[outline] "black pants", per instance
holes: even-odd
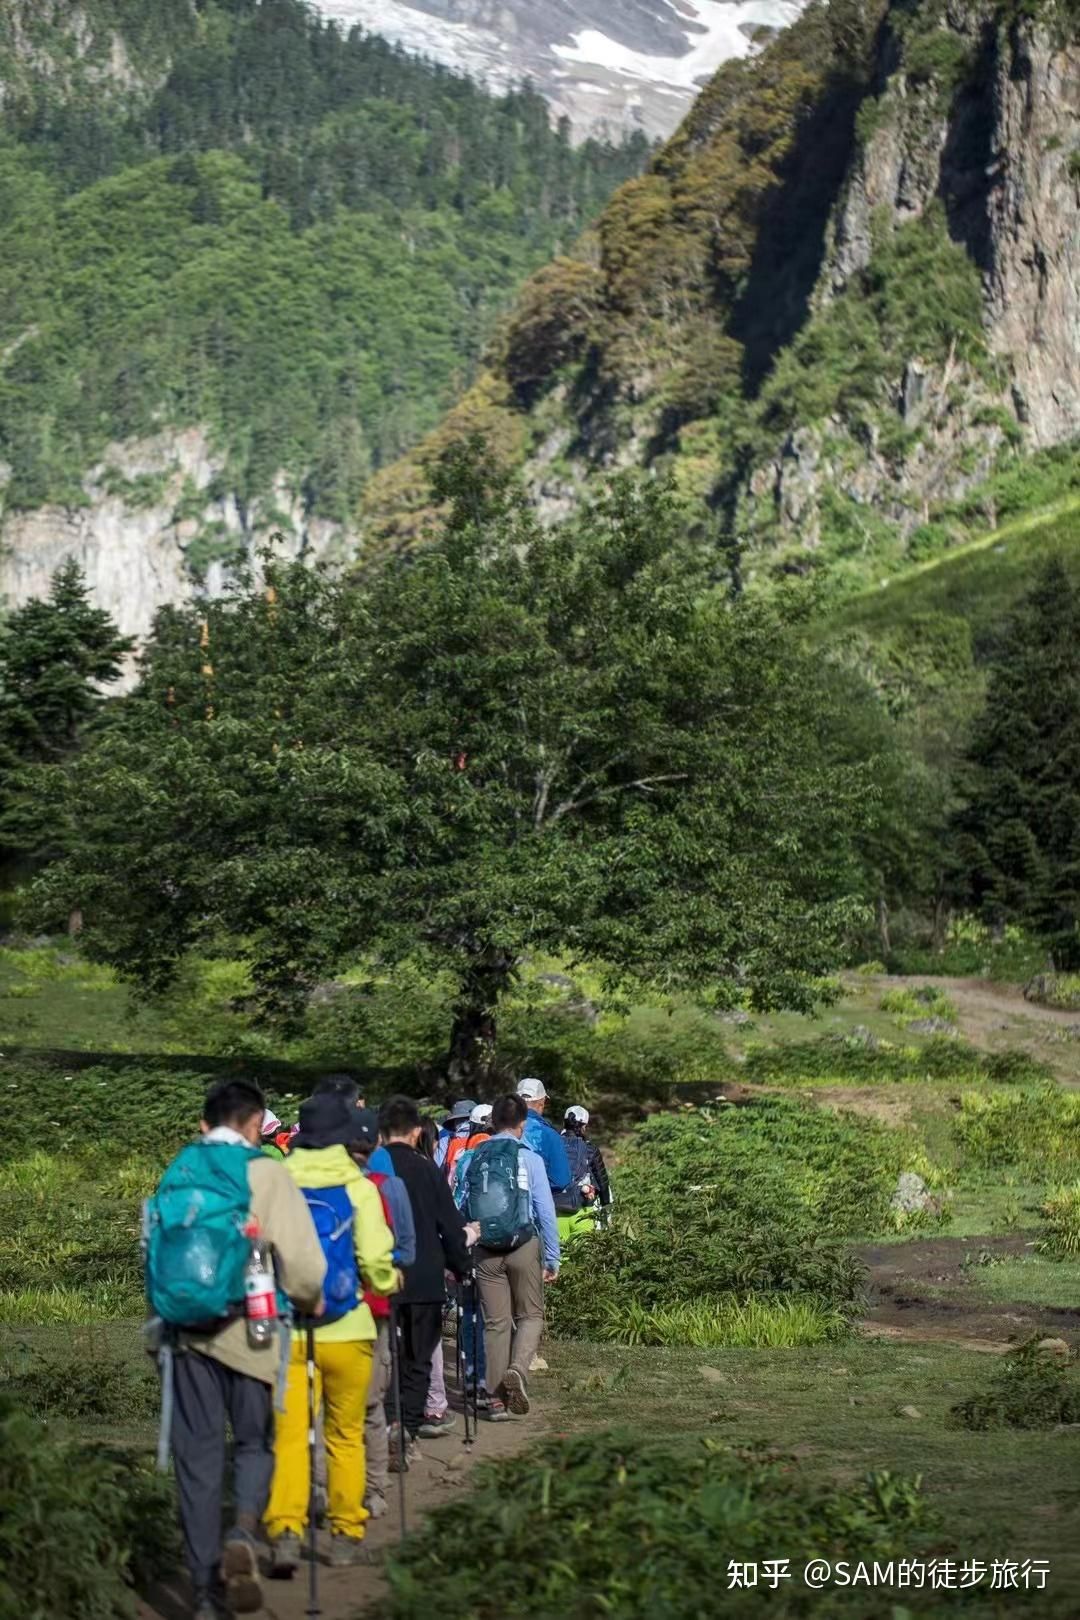
[[[226,1458],[226,1419],[231,1427],[234,1441],[233,1472],[236,1513],[261,1519],[267,1503],[273,1470],[273,1393],[270,1385],[237,1372],[206,1355],[191,1351],[176,1354],[174,1365],[174,1410],[171,1435],[181,1523],[188,1566],[196,1589],[216,1586],[221,1553],[223,1499]]]
[[[442,1301],[398,1305],[395,1310],[401,1333],[401,1392],[403,1424],[407,1432],[414,1438],[423,1422],[430,1380],[432,1357],[440,1341],[442,1322]]]

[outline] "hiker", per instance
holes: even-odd
[[[544,1082],[534,1077],[521,1079],[516,1092],[527,1106],[528,1112],[523,1139],[542,1158],[551,1190],[555,1194],[568,1188],[571,1183],[571,1171],[561,1134],[544,1116],[547,1104],[547,1094]]]
[[[448,1182],[453,1185],[453,1164],[463,1142],[468,1135],[471,1115],[477,1105],[472,1099],[461,1099],[453,1104],[450,1112],[443,1120],[439,1129],[433,1156],[436,1164],[445,1170]]]
[[[560,1212],[558,1198],[556,1204],[561,1244],[577,1233],[596,1230],[612,1201],[610,1180],[600,1149],[588,1139],[587,1130],[590,1118],[589,1111],[581,1105],[574,1105],[566,1110],[562,1135],[572,1173],[572,1184],[580,1190],[581,1202],[577,1211]]]
[[[205,1100],[201,1139],[185,1147],[165,1172],[144,1214],[147,1293],[155,1317],[163,1382],[163,1425],[171,1411],[170,1434],[186,1559],[194,1590],[194,1620],[221,1620],[227,1602],[235,1613],[255,1612],[261,1605],[256,1539],[269,1494],[273,1469],[273,1389],[278,1377],[281,1346],[276,1324],[245,1319],[245,1279],[253,1258],[252,1224],[272,1248],[278,1288],[304,1313],[320,1313],[326,1261],[303,1196],[286,1167],[260,1152],[265,1099],[251,1081],[234,1079],[213,1086]],[[233,1434],[234,1525],[221,1544],[227,1424]]]
[[[445,1367],[442,1332],[432,1354],[429,1376],[428,1391],[424,1409],[424,1417],[417,1437],[424,1439],[441,1439],[455,1428],[457,1419],[450,1413],[445,1381]],[[418,1150],[427,1158],[434,1162],[439,1140],[439,1131],[430,1119],[421,1120],[421,1129],[417,1144]],[[455,1138],[451,1146],[462,1139]],[[444,1317],[445,1321],[445,1294],[444,1290]]]
[[[443,1173],[420,1152],[421,1120],[416,1104],[407,1097],[394,1097],[380,1109],[380,1129],[395,1171],[407,1187],[416,1229],[416,1261],[407,1276],[396,1308],[402,1344],[400,1371],[403,1433],[394,1426],[391,1432],[391,1470],[405,1469],[417,1454],[416,1437],[424,1421],[433,1354],[441,1342],[442,1316],[447,1268],[461,1279],[472,1270],[465,1219],[458,1211]]]
[[[553,1198],[541,1158],[524,1139],[528,1110],[521,1096],[505,1096],[493,1105],[491,1140],[476,1149],[468,1165],[464,1212],[481,1227],[475,1255],[487,1361],[488,1419],[495,1422],[529,1413],[527,1377],[541,1340],[544,1323],[543,1285],[556,1281],[561,1257]]]
[[[391,1309],[389,1299],[367,1292],[364,1296],[374,1318],[377,1332],[371,1380],[368,1389],[364,1436],[366,1481],[363,1505],[369,1517],[378,1518],[386,1514],[389,1465],[387,1418],[385,1404],[391,1387],[392,1367],[390,1348]],[[415,1228],[405,1184],[392,1172],[372,1169],[376,1154],[383,1153],[387,1164],[391,1163],[385,1148],[378,1148],[378,1115],[371,1109],[358,1110],[357,1127],[361,1134],[350,1144],[349,1153],[379,1191],[386,1217],[394,1237],[393,1263],[403,1270],[415,1261]]]
[[[482,1324],[478,1305],[471,1299],[464,1303],[461,1328],[461,1343],[464,1356],[464,1374],[467,1385],[476,1383],[478,1406],[486,1410],[489,1404],[486,1382],[486,1359]],[[470,1133],[455,1161],[453,1186],[455,1200],[460,1210],[463,1206],[467,1184],[467,1170],[476,1149],[491,1138],[492,1104],[477,1104],[470,1117]]]
[[[338,1091],[315,1092],[300,1108],[300,1129],[285,1167],[304,1196],[320,1233],[327,1264],[325,1315],[314,1329],[317,1403],[321,1395],[324,1417],[332,1566],[347,1567],[363,1561],[366,1518],[364,1432],[377,1332],[364,1291],[386,1298],[400,1289],[401,1275],[392,1262],[393,1235],[385,1219],[379,1190],[365,1177],[349,1152],[350,1145],[367,1138],[375,1145],[375,1128]],[[291,1577],[299,1565],[311,1494],[306,1349],[302,1334],[293,1340],[284,1411],[276,1415],[274,1483],[265,1517],[272,1553],[272,1573],[278,1577]]]

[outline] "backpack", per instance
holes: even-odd
[[[260,1150],[240,1144],[198,1141],[187,1145],[167,1168],[155,1194],[143,1205],[143,1231],[146,1289],[150,1309],[169,1327],[211,1332],[242,1313],[245,1295],[245,1271],[250,1254],[250,1241],[245,1231],[250,1215],[249,1164]]]
[[[532,1217],[532,1202],[527,1169],[523,1156],[528,1151],[521,1142],[509,1137],[496,1137],[482,1144],[473,1151],[468,1167],[463,1211],[468,1220],[480,1224],[480,1246],[494,1252],[509,1253],[526,1243],[535,1233]]]
[[[563,1132],[563,1141],[571,1171],[571,1179],[567,1187],[554,1193],[553,1198],[557,1214],[575,1214],[583,1207],[584,1199],[581,1184],[589,1175],[589,1153],[587,1144],[578,1134]]]
[[[324,1285],[325,1313],[318,1319],[317,1326],[329,1325],[340,1320],[357,1308],[361,1300],[361,1282],[356,1258],[353,1229],[355,1209],[347,1189],[344,1185],[326,1188],[302,1188],[326,1261],[326,1275]]]

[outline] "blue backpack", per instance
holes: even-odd
[[[523,1156],[528,1150],[521,1142],[509,1137],[496,1137],[482,1144],[472,1152],[467,1171],[464,1199],[464,1212],[468,1220],[479,1223],[481,1246],[493,1252],[511,1252],[529,1240],[536,1233],[532,1218],[532,1203],[527,1167]]]
[[[324,1287],[325,1311],[316,1325],[329,1325],[340,1320],[358,1307],[361,1299],[361,1281],[355,1253],[354,1226],[355,1209],[346,1186],[326,1188],[302,1188],[326,1261],[327,1266]]]
[[[168,1327],[211,1332],[244,1311],[245,1270],[250,1254],[250,1240],[244,1233],[250,1214],[249,1164],[260,1150],[239,1144],[197,1141],[186,1146],[166,1169],[156,1193],[144,1203],[143,1224],[146,1292],[151,1309]]]

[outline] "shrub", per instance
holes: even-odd
[[[751,1049],[741,1070],[742,1078],[767,1084],[834,1083],[854,1084],[923,1081],[1036,1083],[1052,1079],[1053,1071],[1044,1063],[1022,1051],[1011,1048],[991,1055],[980,1051],[961,1039],[937,1035],[923,1044],[900,1045],[853,1036],[831,1035],[812,1040]]]
[[[960,1111],[953,1125],[954,1136],[971,1164],[982,1169],[1030,1171],[1041,1179],[1056,1170],[1076,1171],[1080,1166],[1080,1096],[1062,1091],[1050,1083],[1033,1090],[989,1095],[967,1092],[961,1098]]]
[[[736,1454],[711,1441],[689,1455],[623,1435],[601,1432],[557,1441],[477,1471],[471,1492],[434,1512],[423,1530],[392,1554],[388,1566],[389,1594],[377,1611],[388,1620],[424,1620],[440,1610],[478,1620],[498,1620],[521,1611],[524,1592],[532,1620],[592,1620],[601,1613],[632,1620],[716,1613],[719,1561],[808,1556],[841,1548],[853,1559],[911,1554],[914,1537],[930,1525],[919,1483],[877,1472],[853,1488],[809,1480],[786,1465]],[[738,1616],[763,1612],[759,1593],[737,1589],[723,1593],[723,1611]],[[806,1597],[777,1591],[767,1600],[770,1615],[803,1613]],[[861,1614],[891,1613],[891,1602],[876,1611],[864,1603]]]
[[[155,1414],[159,1404],[158,1383],[149,1366],[138,1368],[108,1352],[98,1336],[89,1330],[74,1336],[63,1356],[21,1349],[14,1367],[5,1380],[6,1389],[24,1409],[39,1417],[63,1417],[70,1420],[126,1421]]]
[[[882,1011],[907,1020],[931,1017],[952,1021],[956,1019],[956,1008],[943,992],[932,986],[926,986],[914,989],[893,989],[883,993],[879,1004]]]
[[[956,1426],[976,1431],[1006,1428],[1025,1429],[1049,1429],[1060,1423],[1080,1422],[1080,1385],[1074,1375],[1072,1362],[1043,1351],[1032,1341],[1006,1356],[1000,1368],[985,1389],[954,1405],[950,1412]]]
[[[1073,1186],[1061,1189],[1048,1199],[1041,1208],[1048,1229],[1037,1245],[1040,1252],[1060,1258],[1080,1256],[1080,1182]]]
[[[1037,975],[1025,988],[1025,997],[1036,1004],[1067,1011],[1080,1010],[1080,974],[1047,974]]]
[[[176,1566],[178,1550],[170,1484],[145,1470],[131,1455],[90,1448],[70,1438],[65,1430],[46,1426],[0,1392],[0,1613],[24,1620],[113,1620],[136,1613],[131,1586]]]

